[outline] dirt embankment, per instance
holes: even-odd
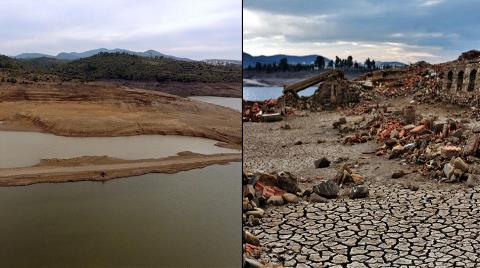
[[[38,183],[53,183],[83,181],[105,181],[122,177],[136,176],[151,173],[174,173],[204,167],[215,164],[225,164],[237,161],[241,161],[241,154],[222,154],[206,155],[189,152],[183,152],[175,156],[158,159],[132,160],[126,160],[108,157],[81,157],[70,159],[53,159],[43,160],[37,165],[29,167],[13,168],[0,169],[0,187],[11,186],[23,186]]]
[[[148,134],[177,135],[201,137],[217,140],[237,147],[241,146],[241,126],[240,113],[233,110],[210,104],[196,101],[165,93],[126,87],[122,87],[112,84],[39,83],[28,85],[13,85],[9,83],[0,83],[0,130],[24,130],[45,132],[65,136],[122,136]]]

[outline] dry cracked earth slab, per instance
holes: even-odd
[[[263,251],[260,260],[265,262],[280,263],[287,267],[478,267],[480,263],[480,210],[477,205],[480,201],[480,187],[462,191],[424,190],[413,191],[399,187],[380,186],[370,190],[372,195],[381,197],[358,200],[333,200],[327,203],[299,204],[280,207],[269,207],[261,225],[254,227],[244,227],[260,239]]]

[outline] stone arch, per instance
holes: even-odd
[[[447,75],[447,88],[445,89],[449,90],[451,89],[453,81],[453,71],[449,71]]]
[[[459,91],[461,91],[463,86],[464,73],[463,69],[462,71],[459,71],[457,77],[457,86],[456,90]]]
[[[477,71],[478,70],[474,69],[470,72],[469,78],[468,91],[473,91],[475,87],[475,82],[477,75]]]

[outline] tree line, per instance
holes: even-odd
[[[261,64],[263,63],[258,62],[253,66],[249,65],[246,70],[254,71],[274,72],[301,71],[320,70],[327,69],[363,69],[372,70],[379,69],[374,59],[367,58],[363,64],[361,64],[356,61],[354,61],[352,56],[348,56],[345,60],[337,56],[335,57],[335,61],[325,58],[321,56],[317,56],[313,64],[299,64],[301,63],[291,64],[289,63],[287,57],[281,58],[279,62],[267,63]]]

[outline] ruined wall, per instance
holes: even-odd
[[[443,100],[461,105],[470,106],[475,106],[480,107],[480,60],[476,60],[456,62],[446,66],[441,74],[442,80],[442,89],[439,93]]]
[[[321,84],[312,96],[308,97],[299,97],[292,93],[288,93],[282,96],[279,100],[283,106],[295,107],[295,108],[304,110],[319,111],[334,108],[338,106],[344,106],[358,101],[358,89],[353,88],[357,86],[345,80],[330,79]]]

